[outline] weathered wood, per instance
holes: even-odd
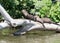
[[[26,19],[18,19],[20,21],[21,25],[26,25],[24,26],[28,25],[27,26],[31,25],[35,25],[31,28],[44,28],[42,24],[41,23],[30,20]],[[45,27],[45,28],[49,30],[49,29],[52,30],[50,29],[54,30],[58,28],[59,30],[60,28],[60,26],[55,24],[50,23],[52,24],[46,23],[44,23]],[[15,20],[17,21],[17,19]],[[21,22],[22,21],[24,22]],[[18,23],[19,22],[17,22],[17,23]]]
[[[6,12],[4,8],[0,5],[0,12],[2,16],[3,16],[5,20],[9,21],[9,22],[13,20],[11,16]]]
[[[15,21],[16,24],[17,22],[17,26],[23,26],[23,28],[22,28],[18,31],[19,35],[22,34],[24,34],[28,31],[36,29],[37,31],[37,29],[42,30],[49,30],[60,31],[60,26],[55,24],[44,23],[45,27],[45,29],[41,23],[30,20],[26,19],[14,19]],[[0,25],[0,29],[7,28],[5,27],[10,27],[9,23],[7,22],[1,22]],[[17,34],[17,33],[16,32],[16,34]]]
[[[0,29],[3,29],[9,27],[11,26],[7,24],[9,23],[1,22],[0,25]]]
[[[44,23],[45,27],[45,29],[41,23],[37,22],[30,20],[32,21],[25,19],[18,19],[24,21],[23,25],[22,23],[23,28],[22,28],[13,34],[15,35],[19,35],[24,34],[28,31],[36,29],[37,31],[37,29],[42,30],[51,30],[56,31],[60,31],[60,26],[55,24]],[[20,21],[20,23],[21,23],[21,22]]]
[[[32,25],[32,27],[28,30],[32,29],[35,29],[40,28],[40,29],[44,28],[42,24],[41,23],[30,20],[26,19],[14,19],[16,23],[18,26],[22,25],[23,27]],[[55,24],[44,23],[45,27],[45,29],[50,30],[56,30],[58,28],[60,31],[60,26]],[[9,23],[7,22],[6,22],[7,24]],[[4,23],[3,21],[2,23]]]

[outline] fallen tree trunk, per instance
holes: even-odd
[[[25,19],[18,19],[20,20],[20,24],[21,22],[21,20],[25,23],[21,24],[22,26],[24,27],[20,28],[20,30],[19,30],[13,34],[15,35],[16,34],[21,35],[19,34],[24,34],[28,31],[36,29],[37,31],[37,29],[42,30],[51,30],[56,31],[60,31],[60,26],[55,24],[44,23],[45,29],[41,23],[30,20]],[[17,19],[16,20],[17,22]]]
[[[34,29],[37,28],[35,29],[40,28],[44,28],[42,24],[38,22],[33,21],[31,20],[32,21],[25,19],[26,24],[25,22],[25,24],[29,26],[28,24],[30,24],[34,26],[30,28],[33,29]],[[45,29],[52,30],[50,29],[55,30],[57,29],[60,30],[60,26],[55,24],[44,23],[45,27]]]
[[[13,19],[15,20],[15,24],[16,22],[18,26],[22,26],[23,27],[19,29],[21,30],[19,30],[13,34],[19,34],[17,35],[24,34],[28,31],[33,30],[37,29],[35,30],[51,30],[56,31],[60,31],[60,26],[55,24],[44,23],[45,29],[41,23],[30,20],[26,19]],[[10,26],[8,22],[1,22],[0,25],[0,29],[8,27],[11,27],[11,24]]]

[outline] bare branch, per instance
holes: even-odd
[[[4,19],[10,22],[12,20],[13,20],[10,15],[6,12],[4,8],[0,5],[0,11],[1,15],[5,18]]]
[[[9,23],[1,22],[0,25],[0,29],[3,29],[9,27],[11,26],[7,24]]]

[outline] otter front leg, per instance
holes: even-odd
[[[34,16],[35,21],[40,22],[43,26],[45,29],[44,21],[38,16]]]

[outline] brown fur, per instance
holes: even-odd
[[[50,21],[52,20],[48,18],[41,18],[38,16],[34,16],[30,14],[24,9],[25,10],[22,10],[23,15],[24,13],[25,18],[33,20],[41,23],[44,27],[45,29],[44,23],[52,23],[57,25],[59,24],[52,22],[54,21]]]

